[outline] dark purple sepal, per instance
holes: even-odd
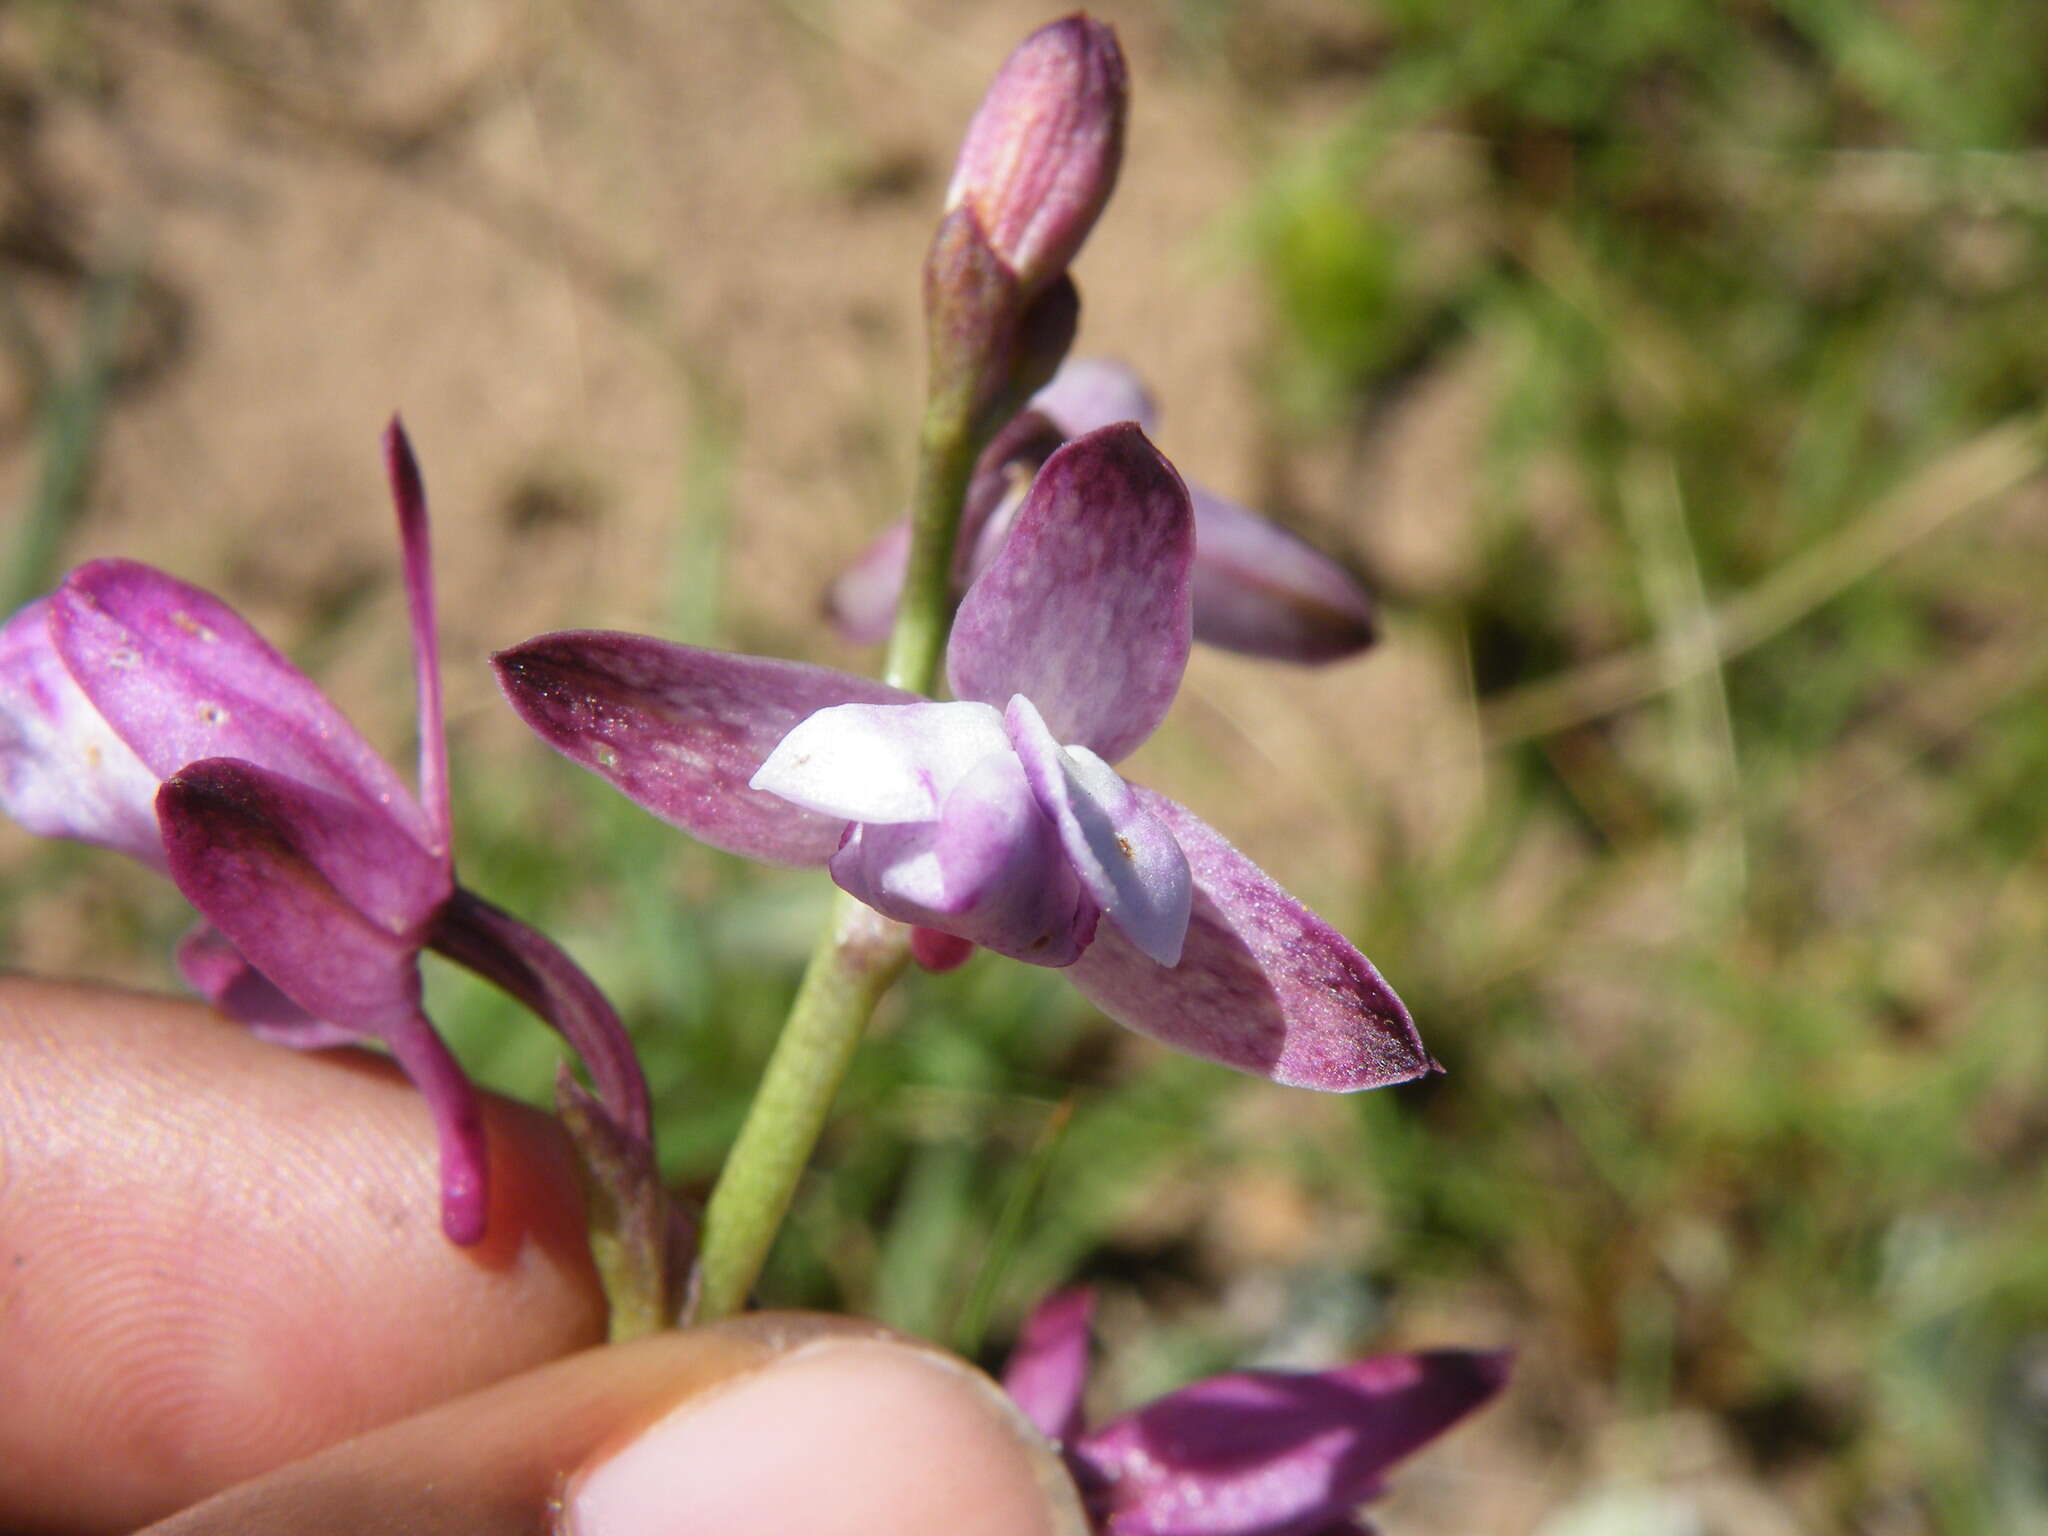
[[[156,798],[170,875],[186,897],[254,967],[309,1014],[343,1027],[386,1016],[394,1008],[417,1008],[419,993],[415,958],[426,925],[452,889],[448,868],[384,817],[347,800],[237,759],[215,759],[189,764],[166,780]]]
[[[172,879],[226,940],[293,1003],[324,1025],[303,1043],[331,1043],[334,1030],[383,1041],[426,1100],[441,1145],[443,1229],[458,1244],[476,1243],[483,1236],[488,1200],[484,1134],[475,1092],[421,1011],[417,954],[424,927],[448,893],[448,869],[387,819],[346,800],[236,759],[218,759],[191,764],[165,781],[156,804]]]
[[[1085,1436],[1069,1450],[1113,1536],[1315,1536],[1344,1528],[1356,1506],[1378,1493],[1387,1469],[1496,1396],[1507,1380],[1511,1358],[1503,1353],[1445,1350],[1382,1356],[1323,1373],[1244,1372],[1204,1379]]]
[[[648,1091],[630,1035],[609,1002],[583,970],[547,936],[459,885],[437,913],[425,940],[427,947],[490,981],[560,1033],[585,1064],[609,1120],[622,1134],[644,1144],[651,1159],[651,1114]]]
[[[1135,426],[1125,424],[1101,429],[1062,447],[1040,470],[1003,548],[963,598],[949,644],[948,671],[954,695],[1003,707],[1018,693],[1032,700],[1057,742],[1084,746],[1113,763],[1143,741],[1163,719],[1185,670],[1192,634],[1189,580],[1195,545],[1190,499],[1178,475]]]
[[[1066,975],[1108,1016],[1171,1047],[1283,1084],[1345,1093],[1410,1080],[1436,1069],[1399,998],[1360,952],[1191,812],[1163,796],[1133,785],[1138,800],[1169,828],[1187,858],[1196,893],[1179,964],[1169,969],[1146,957],[1110,923],[1100,926],[1094,943]]]
[[[805,664],[698,649],[632,634],[585,631],[542,635],[494,657],[501,688],[526,723],[556,750],[602,776],[641,806],[713,846],[772,864],[823,866],[839,846],[846,823],[750,787],[749,780],[794,726],[821,709],[844,703],[897,704],[919,702],[917,696],[868,679]]]
[[[426,818],[405,785],[322,693],[225,604],[198,588],[134,561],[98,560],[75,569],[51,597],[51,633],[68,670],[116,734],[160,779],[200,760],[236,757],[383,814],[425,843],[430,835]]]
[[[419,801],[424,814],[430,846],[438,853],[447,853],[452,838],[447,759],[427,499],[417,459],[399,418],[394,414],[384,431],[383,448],[400,538],[403,573],[413,637],[419,744]]]
[[[1001,1384],[1029,1420],[1050,1440],[1065,1445],[1076,1441],[1083,1428],[1083,1395],[1089,1371],[1090,1332],[1095,1300],[1093,1291],[1077,1286],[1045,1298],[1028,1316],[1005,1366]]]
[[[1321,664],[1351,656],[1373,644],[1377,632],[1374,608],[1363,584],[1340,564],[1281,527],[1201,487],[1190,486],[1198,544],[1193,576],[1194,630],[1196,639],[1242,654],[1300,664]]]

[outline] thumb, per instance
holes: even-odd
[[[952,1356],[866,1323],[803,1314],[757,1314],[702,1328],[589,1351],[366,1434],[226,1492],[148,1529],[157,1536],[286,1530],[305,1536],[400,1532],[408,1536],[770,1536],[897,1536],[904,1531],[944,1531],[956,1536],[1085,1536],[1088,1528],[1072,1484],[1053,1452],[990,1379]]]

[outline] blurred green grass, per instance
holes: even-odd
[[[989,961],[909,983],[879,1019],[763,1288],[771,1302],[853,1308],[978,1351],[1051,1286],[1090,1277],[1150,1326],[1112,1352],[1111,1377],[1136,1392],[1245,1356],[1354,1347],[1387,1318],[1475,1320],[1526,1346],[1530,1433],[1585,1459],[1608,1424],[1701,1410],[1806,1520],[1847,1529],[1904,1509],[1914,1530],[2017,1532],[2042,1519],[2043,1431],[2007,1386],[2048,1326],[2048,794],[2047,634],[2048,526],[2038,488],[1974,499],[1941,473],[2002,429],[2011,481],[2039,466],[2048,331],[2048,12],[2024,4],[1668,1],[1631,5],[1392,0],[1277,48],[1258,6],[1211,3],[1177,10],[1184,47],[1252,112],[1273,81],[1342,76],[1355,104],[1312,145],[1277,151],[1231,233],[1270,302],[1272,430],[1296,444],[1369,438],[1423,381],[1476,357],[1490,380],[1469,559],[1438,583],[1383,581],[1397,625],[1469,657],[1490,772],[1482,811],[1451,840],[1415,847],[1390,814],[1376,876],[1333,915],[1397,982],[1449,1073],[1429,1085],[1313,1104],[1113,1037],[1055,976]],[[672,1176],[705,1187],[738,1123],[823,905],[818,880],[753,869],[671,838],[593,782],[548,761],[466,774],[457,740],[459,844],[470,883],[555,932],[610,988],[644,1048]],[[713,638],[729,623],[715,573],[735,411],[699,408],[679,514],[677,626]],[[80,337],[78,373],[49,383],[45,453],[60,499],[37,513],[7,578],[33,588],[84,485],[107,353],[103,314]],[[505,1000],[436,967],[432,1011],[485,1081],[543,1099],[556,1052]],[[94,910],[140,953],[169,944],[176,904],[133,897],[77,850],[50,850],[0,897],[0,925],[53,888],[95,882]],[[1804,560],[1817,575],[1730,643],[1721,616]],[[1882,544],[1888,498],[1919,484],[1925,534]],[[1572,686],[1635,647],[1645,683],[1620,694]],[[1408,175],[1418,157],[1455,165],[1455,177]]]

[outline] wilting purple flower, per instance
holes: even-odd
[[[454,880],[425,496],[410,445],[394,419],[384,445],[398,515],[414,637],[421,737],[420,795],[416,797],[322,693],[218,598],[141,563],[103,559],[83,566],[0,628],[0,807],[32,831],[114,847],[169,875],[207,921],[178,947],[179,967],[195,989],[269,1038],[304,1048],[379,1039],[426,1096],[440,1139],[444,1228],[457,1243],[482,1237],[487,1207],[485,1144],[476,1093],[422,1011],[418,953],[432,946],[505,988],[561,1030],[591,1069],[603,1115],[620,1136],[647,1145],[648,1095],[629,1041],[608,1003],[577,967],[543,936],[460,887]]]
[[[1128,90],[1125,62],[1112,27],[1077,13],[1039,28],[1014,50],[995,77],[964,138],[945,202],[945,211],[971,210],[989,246],[1028,296],[1064,272],[1090,231],[1113,190],[1120,166]]]
[[[839,885],[884,914],[915,926],[919,959],[949,964],[972,943],[1024,961],[1060,967],[1112,1018],[1177,1048],[1282,1082],[1342,1091],[1411,1079],[1433,1067],[1402,1004],[1360,953],[1181,805],[1125,782],[1111,766],[1152,733],[1170,705],[1189,655],[1193,516],[1180,479],[1134,425],[1095,431],[1055,453],[1040,471],[1003,547],[976,579],[960,607],[946,658],[954,702],[940,703],[820,667],[712,652],[631,635],[577,632],[535,638],[497,657],[500,680],[516,709],[541,736],[657,814],[713,845],[770,862],[827,867]]]
[[[1386,1470],[1494,1397],[1505,1385],[1511,1362],[1507,1353],[1443,1350],[1379,1356],[1326,1372],[1245,1371],[1214,1377],[1181,1389],[1092,1431],[1084,1428],[1082,1397],[1087,1375],[1092,1295],[1074,1289],[1046,1299],[1028,1319],[1005,1372],[1004,1385],[1031,1421],[1060,1447],[1101,1536],[1360,1536],[1354,1510],[1380,1492]]]
[[[1376,634],[1372,602],[1356,578],[1335,561],[1267,519],[1194,483],[1189,486],[1196,528],[1193,590],[1195,638],[1222,648],[1274,660],[1314,664],[1340,659],[1370,646]],[[1149,435],[1155,428],[1156,408],[1140,382],[1125,366],[1106,359],[1080,358],[1069,360],[1023,412],[996,435],[980,456],[971,485],[956,560],[956,579],[963,587],[993,559],[1011,529],[1032,473],[1061,442],[1117,421],[1135,421]],[[847,638],[868,643],[886,638],[900,593],[909,543],[907,521],[888,528],[836,581],[828,593],[827,609]]]

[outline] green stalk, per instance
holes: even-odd
[[[955,400],[935,400],[928,409],[921,430],[918,469],[912,500],[912,538],[897,615],[886,658],[884,677],[889,684],[926,695],[933,691],[953,613],[952,570],[959,527],[973,465],[981,446],[966,410]]]
[[[741,1310],[764,1264],[865,1027],[882,995],[900,973],[909,953],[903,929],[843,893],[812,954],[788,1018],[705,1213],[701,1284],[696,1315],[698,1322],[715,1320]]]
[[[906,930],[842,893],[815,948],[764,1076],[705,1211],[697,1321],[713,1321],[742,1309],[759,1276],[861,1037],[879,1001],[909,958]],[[951,621],[953,551],[978,444],[968,412],[955,401],[934,400],[923,423],[912,511],[912,542],[885,670],[887,682],[914,692],[932,692]]]

